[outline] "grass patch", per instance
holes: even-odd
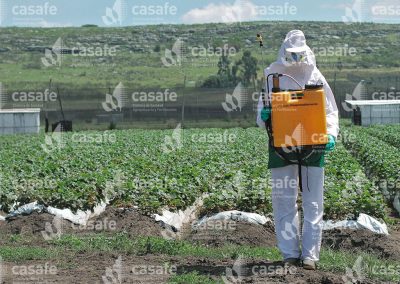
[[[139,255],[150,254],[161,254],[181,256],[186,256],[205,257],[214,259],[237,258],[240,254],[244,257],[256,257],[273,260],[280,260],[280,254],[278,249],[268,247],[262,248],[256,247],[228,245],[223,247],[211,248],[199,245],[195,245],[185,241],[176,241],[168,240],[158,237],[142,237],[135,239],[130,239],[128,234],[120,233],[112,236],[108,236],[101,234],[93,236],[88,236],[80,237],[72,235],[67,235],[63,236],[59,239],[52,241],[53,244],[73,250],[76,252],[100,251],[107,252],[122,252],[131,253]]]
[[[227,245],[222,247],[211,248],[205,246],[192,244],[185,241],[177,241],[167,240],[157,237],[142,237],[135,239],[130,239],[128,235],[121,233],[109,237],[102,235],[78,237],[76,236],[63,236],[61,239],[53,241],[55,245],[74,250],[77,253],[94,251],[133,253],[138,255],[155,254],[161,254],[165,255],[201,257],[213,259],[235,259],[240,256],[244,258],[256,258],[264,260],[277,261],[282,259],[279,250],[275,247],[258,247]],[[344,273],[348,267],[354,270],[359,268],[363,277],[388,281],[400,281],[400,262],[396,261],[382,259],[367,253],[356,254],[349,252],[339,251],[328,249],[322,249],[318,269],[325,271]],[[193,273],[179,275],[172,278],[170,283],[219,283],[204,276]]]
[[[249,258],[273,261],[282,260],[278,247],[257,247],[230,245],[219,247],[208,247],[183,241],[166,240],[159,237],[143,237],[132,239],[126,234],[120,233],[109,236],[103,234],[82,236],[66,235],[49,243],[54,247],[46,248],[25,246],[0,246],[0,255],[3,260],[17,263],[32,260],[54,259],[60,258],[61,254],[65,257],[67,251],[69,256],[73,258],[77,255],[96,252],[117,253],[141,255],[154,254],[179,256],[184,257],[188,256],[212,259],[226,259]],[[321,252],[320,261],[318,266],[321,271],[327,271],[344,274],[348,268],[357,274],[361,271],[361,277],[386,281],[400,281],[400,261],[382,259],[367,253],[354,254],[350,252],[340,251],[324,248]],[[189,273],[172,277],[169,283],[220,283],[206,276],[195,273]],[[21,241],[18,237],[14,237],[9,240],[15,244]]]
[[[372,254],[364,253],[357,254],[341,251],[336,251],[329,249],[322,250],[319,265],[319,269],[327,271],[338,272],[345,272],[347,268],[353,269],[353,273],[357,273],[361,272],[361,277],[386,281],[394,281],[398,282],[400,279],[400,262],[378,258]]]
[[[0,249],[0,255],[4,261],[21,262],[29,260],[36,260],[51,259],[55,258],[60,255],[59,250],[55,249],[48,248],[32,247],[16,247],[2,246]]]
[[[223,284],[223,281],[219,281],[213,280],[208,277],[204,275],[199,275],[196,271],[191,273],[179,275],[176,275],[169,279],[168,284],[185,284],[189,283],[194,284]]]

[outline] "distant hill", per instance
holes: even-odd
[[[400,66],[400,25],[376,24],[369,23],[348,25],[343,23],[317,22],[251,22],[237,24],[167,25],[141,26],[114,28],[102,28],[89,25],[77,28],[1,28],[0,37],[0,64],[1,76],[0,81],[9,93],[17,91],[42,91],[47,88],[51,77],[54,86],[62,90],[67,110],[87,108],[100,109],[105,93],[113,90],[120,82],[131,92],[149,90],[192,88],[197,93],[195,101],[210,96],[206,101],[211,102],[215,100],[215,93],[224,94],[233,90],[208,90],[199,88],[204,80],[218,71],[219,51],[235,51],[228,54],[231,63],[236,62],[245,50],[249,50],[258,60],[258,74],[261,79],[261,69],[276,59],[279,47],[287,32],[293,29],[302,29],[305,33],[309,44],[315,52],[320,69],[334,88],[337,100],[342,101],[349,92],[349,95],[360,80],[369,81],[369,92],[400,88],[399,70]],[[262,33],[264,40],[263,59],[255,37],[257,33]],[[182,44],[177,52],[177,42]],[[181,91],[178,96],[185,92]]]

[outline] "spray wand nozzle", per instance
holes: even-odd
[[[261,34],[257,34],[256,39],[259,43],[261,48],[262,46],[263,48],[263,39]]]

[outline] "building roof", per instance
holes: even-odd
[[[25,108],[23,109],[0,109],[0,114],[3,113],[36,113],[40,112],[40,108]]]
[[[345,102],[350,104],[351,105],[363,106],[366,105],[398,105],[400,104],[400,100],[345,100]]]

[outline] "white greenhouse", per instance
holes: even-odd
[[[380,124],[400,124],[400,100],[346,100],[346,103],[350,104],[353,110],[353,114],[352,119],[354,124],[359,125],[366,126]]]
[[[0,135],[8,134],[31,133],[39,133],[40,125],[40,109],[0,109]]]

